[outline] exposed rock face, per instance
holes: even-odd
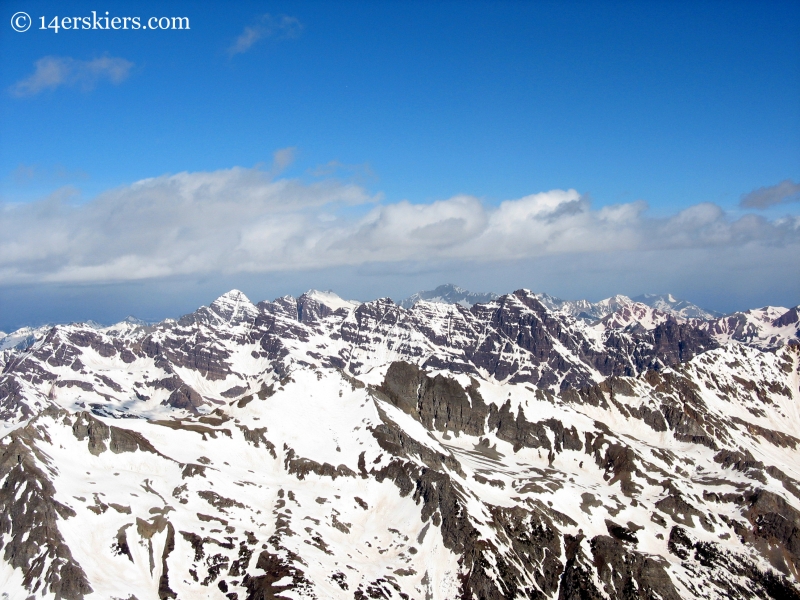
[[[321,291],[254,305],[236,290],[178,321],[102,329],[80,325],[52,327],[28,347],[10,351],[0,381],[0,589],[12,598],[180,598],[198,596],[231,600],[281,598],[571,599],[800,598],[800,345],[788,343],[797,312],[763,309],[731,334],[732,318],[702,321],[651,312],[621,301],[600,321],[589,322],[549,308],[546,298],[523,291],[469,306],[418,301],[409,311],[386,299],[357,305]]]
[[[489,410],[478,392],[477,381],[465,390],[456,381],[441,374],[431,378],[415,365],[403,362],[395,362],[390,365],[383,383],[377,390],[384,392],[392,403],[421,422],[427,429],[445,432],[449,430],[457,434],[463,432],[475,436],[483,435]]]
[[[2,546],[3,560],[22,572],[22,586],[29,592],[76,600],[93,591],[83,569],[75,560],[59,529],[59,522],[77,516],[74,511],[54,498],[56,490],[46,472],[47,458],[37,447],[37,442],[42,440],[42,433],[37,429],[35,420],[26,426],[10,433],[2,439],[0,462],[0,478],[4,482],[0,491],[0,534],[4,535]],[[48,415],[63,416],[59,411],[51,410]]]

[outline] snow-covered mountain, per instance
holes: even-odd
[[[319,291],[256,304],[235,289],[187,316],[152,325],[131,322],[102,329],[83,324],[54,326],[29,346],[10,349],[0,381],[0,598],[248,598],[548,598],[559,599],[800,598],[800,354],[798,310],[770,307],[713,320],[684,319],[637,302],[619,302],[600,320],[588,321],[551,307],[527,289],[469,306],[419,300],[408,310],[386,298],[359,304]]]
[[[11,350],[23,350],[31,346],[37,341],[45,336],[47,332],[53,326],[48,325],[37,327],[23,327],[11,333],[0,332],[0,351]]]
[[[599,320],[620,308],[632,304],[631,299],[626,296],[618,295],[593,303],[587,300],[578,300],[574,301],[558,298],[545,293],[534,294],[538,300],[551,311],[563,314],[568,314],[589,321]]]
[[[713,319],[723,316],[719,313],[703,309],[685,300],[676,299],[670,294],[645,294],[632,298],[622,295],[618,295],[593,303],[586,300],[569,301],[554,297],[544,293],[537,293],[537,298],[552,311],[560,312],[589,320],[597,320],[605,318],[611,313],[638,305],[645,306],[655,310],[660,314],[671,315],[682,322],[691,319]],[[642,312],[641,306],[635,311]]]
[[[468,308],[475,304],[489,302],[499,297],[494,293],[476,293],[468,291],[453,284],[447,284],[439,286],[433,290],[418,292],[405,299],[400,302],[400,306],[407,309],[411,309],[416,303],[422,300],[433,303],[458,304]]]
[[[715,311],[710,311],[699,307],[688,301],[675,298],[670,293],[665,294],[645,294],[631,298],[633,301],[649,306],[663,312],[685,319],[712,319],[724,316],[720,313]]]
[[[787,341],[798,337],[800,307],[788,308],[768,306],[761,308],[740,312],[704,322],[696,322],[696,328],[707,332],[722,343],[732,340],[743,342],[765,348],[773,348],[781,346]]]

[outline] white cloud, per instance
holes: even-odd
[[[122,58],[114,57],[102,57],[87,61],[82,61],[67,57],[46,56],[36,61],[34,73],[10,87],[11,94],[17,97],[33,96],[47,89],[54,89],[61,86],[78,86],[85,91],[91,90],[100,80],[107,80],[115,84],[119,84],[127,78],[134,64]]]
[[[362,187],[329,179],[313,183],[273,178],[275,172],[290,161],[291,150],[277,151],[272,172],[241,168],[160,176],[106,192],[86,203],[71,202],[76,191],[68,189],[33,204],[0,206],[0,284],[51,282],[108,282],[187,275],[275,272],[366,265],[457,263],[489,263],[606,253],[647,253],[667,257],[671,251],[699,250],[724,253],[746,247],[796,247],[800,242],[800,217],[770,221],[750,214],[734,220],[715,204],[698,204],[665,219],[646,216],[646,204],[640,201],[595,209],[575,190],[553,190],[489,206],[474,197],[462,195],[428,204],[397,203],[381,204]]]
[[[259,41],[266,38],[283,39],[296,38],[304,28],[297,18],[285,15],[273,16],[269,14],[264,14],[252,25],[245,28],[228,49],[228,55],[232,56],[246,52]]]

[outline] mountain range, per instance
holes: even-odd
[[[387,298],[358,303],[318,290],[255,304],[236,289],[180,319],[148,324],[130,319],[107,328],[85,323],[22,330],[0,338],[0,598],[225,598],[232,600],[280,598],[559,599],[800,598],[800,308],[767,307],[720,316],[668,295],[571,302],[523,289],[499,296],[444,286],[397,303]]]
[[[648,306],[666,314],[670,314],[680,319],[698,318],[703,319],[711,319],[723,316],[722,313],[701,308],[688,301],[678,299],[669,294],[644,294],[631,298],[619,295],[593,303],[587,300],[568,301],[543,293],[536,293],[536,297],[550,310],[569,314],[589,320],[601,319],[622,306],[637,303]],[[432,290],[417,292],[399,303],[403,308],[410,309],[420,300],[437,303],[460,304],[468,308],[477,303],[491,302],[500,296],[495,293],[476,293],[468,291],[453,284],[444,284]]]

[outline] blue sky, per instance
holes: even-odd
[[[800,232],[800,5],[796,2],[572,2],[302,2],[107,2],[103,3],[3,1],[0,28],[0,248],[0,329],[36,322],[89,318],[113,320],[131,312],[151,319],[181,313],[235,286],[257,300],[318,286],[363,299],[386,295],[397,297],[449,280],[477,290],[509,291],[522,286],[572,298],[671,291],[718,310],[800,302]],[[188,16],[190,30],[40,31],[40,17],[91,16],[93,10],[111,16]],[[20,10],[33,17],[32,29],[17,34],[8,22]]]

